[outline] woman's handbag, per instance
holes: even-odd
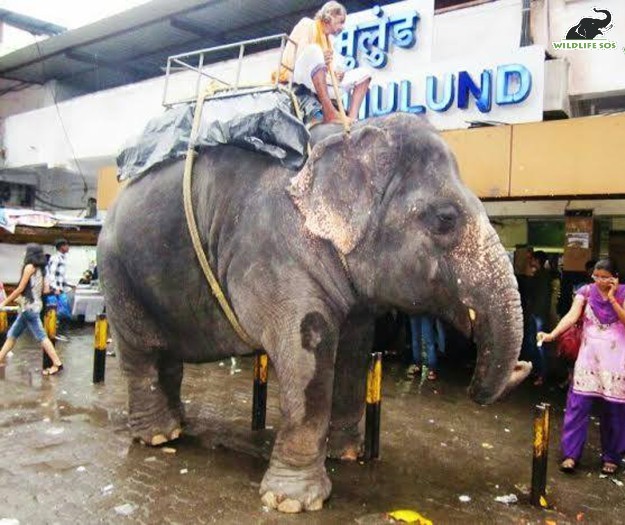
[[[588,301],[589,289],[588,287],[586,295],[586,300],[580,316],[577,322],[562,333],[558,338],[556,342],[556,352],[559,357],[571,362],[575,362],[578,356],[582,342],[585,311]]]
[[[556,342],[556,350],[559,357],[571,362],[575,362],[578,356],[582,341],[583,319],[582,319],[569,328],[560,335]]]

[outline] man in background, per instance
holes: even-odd
[[[515,276],[517,280],[520,297],[523,316],[523,338],[520,359],[532,361],[533,367],[534,383],[538,386],[542,385],[540,371],[537,376],[537,369],[540,369],[541,365],[536,339],[536,325],[535,318],[533,314],[534,308],[533,280],[538,268],[538,263],[534,255],[533,247],[523,247],[517,249],[515,256]]]
[[[67,266],[66,255],[69,250],[69,243],[66,239],[60,238],[55,241],[55,247],[56,251],[50,258],[47,269],[47,277],[49,281],[50,291],[56,299],[57,306],[58,332],[56,337],[57,341],[68,341],[68,334],[69,322],[71,318],[71,311],[66,291],[69,287],[66,278],[66,270]]]
[[[97,205],[97,201],[95,198],[91,197],[89,199],[88,197],[87,205],[85,209],[85,214],[84,218],[87,219],[97,219],[98,215]]]
[[[552,287],[552,274],[546,265],[548,258],[547,254],[543,250],[533,251],[533,260],[530,262],[535,269],[534,274],[529,284],[529,289],[530,297],[529,304],[530,312],[533,317],[534,325],[536,333],[549,329]],[[547,364],[546,347],[542,346],[536,346],[533,362],[534,386],[541,386],[545,383],[547,376]]]

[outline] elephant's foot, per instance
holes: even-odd
[[[356,424],[355,426],[338,429],[331,429],[328,436],[327,455],[329,458],[336,459],[343,461],[356,461],[362,453],[363,449],[363,441]]]
[[[184,416],[184,407],[179,398],[178,392],[172,393],[163,388],[163,382],[156,381],[150,376],[137,376],[131,378],[129,382],[129,423],[132,437],[147,445],[158,446],[180,437]]]
[[[152,446],[159,446],[171,441],[175,440],[179,438],[181,434],[181,428],[177,427],[167,434],[160,433],[153,436],[147,440],[139,436],[134,436],[139,439],[142,444]]]
[[[311,511],[322,510],[323,502],[329,497],[331,490],[331,483],[323,465],[302,469],[285,466],[276,466],[276,461],[272,459],[272,464],[264,477],[260,488],[261,500],[265,506],[286,513],[297,513],[305,511]]]
[[[132,437],[149,446],[158,446],[177,439],[181,436],[182,428],[182,419],[177,411],[166,411],[153,418],[141,417],[131,414],[130,417],[130,424]]]

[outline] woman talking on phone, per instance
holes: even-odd
[[[21,296],[20,307],[20,313],[8,331],[6,340],[0,351],[0,366],[4,366],[4,360],[9,351],[13,348],[18,337],[19,337],[27,327],[54,364],[43,371],[43,375],[55,375],[64,368],[50,340],[45,333],[40,316],[43,305],[42,296],[48,287],[45,277],[47,262],[42,248],[39,244],[31,243],[26,246],[26,252],[22,269],[20,282],[16,288],[10,295],[0,302],[0,309]]]
[[[538,341],[550,342],[556,339],[583,315],[582,341],[567,399],[566,410],[562,431],[561,444],[564,459],[561,464],[561,471],[573,472],[580,460],[587,435],[590,413],[594,399],[601,401],[600,425],[602,456],[602,473],[610,475],[617,471],[625,448],[625,286],[619,284],[616,266],[611,259],[601,259],[595,264],[592,276],[593,283],[579,289],[570,310],[550,333],[538,332]]]

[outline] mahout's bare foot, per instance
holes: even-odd
[[[343,118],[338,111],[335,110],[331,112],[325,113],[324,112],[323,121],[324,124],[331,123],[336,123],[343,124]],[[349,126],[353,123],[353,119],[346,115],[345,118]]]

